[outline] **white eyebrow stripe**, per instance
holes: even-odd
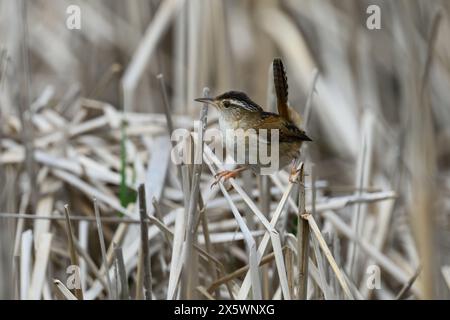
[[[247,104],[242,102],[238,100],[232,99],[234,100],[232,100],[229,102],[235,105],[238,105],[244,108],[248,107],[247,106]]]
[[[227,101],[234,105],[240,106],[245,109],[251,111],[256,111],[260,109],[256,107],[243,101],[242,101],[235,99],[227,99]]]

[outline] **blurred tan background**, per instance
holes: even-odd
[[[164,109],[160,86],[156,76],[163,73],[173,115],[184,115],[197,119],[200,111],[193,99],[201,95],[203,87],[209,87],[213,95],[232,89],[244,91],[266,109],[270,87],[270,65],[275,56],[284,60],[289,80],[290,104],[303,114],[316,69],[319,73],[308,125],[308,134],[314,141],[308,148],[308,159],[315,163],[317,178],[331,185],[392,190],[399,196],[386,208],[375,205],[363,205],[364,226],[361,234],[412,275],[420,265],[422,270],[417,283],[421,290],[421,298],[450,298],[448,285],[445,280],[445,266],[450,266],[450,170],[450,42],[449,1],[288,0],[276,1],[199,0],[131,1],[107,0],[84,1],[46,0],[18,1],[0,0],[0,138],[11,138],[12,132],[6,123],[7,115],[15,115],[23,123],[27,123],[42,101],[61,110],[81,97],[107,102],[118,110],[148,113],[162,113]],[[130,103],[124,104],[122,87],[124,75],[139,47],[148,36],[155,44]],[[10,173],[12,166],[4,161],[0,166],[0,212],[18,212],[20,205],[20,173]],[[367,7],[375,3],[381,10],[381,30],[370,30],[366,27]],[[66,26],[68,5],[78,5],[81,10],[81,30],[69,30]],[[355,211],[350,208],[341,213],[350,225]],[[15,137],[16,141],[34,133],[25,130]],[[5,251],[11,250],[6,239],[0,242]],[[10,267],[6,262],[0,271],[5,274]],[[65,116],[69,118],[77,114],[72,108]],[[388,293],[376,298],[393,298]],[[390,284],[391,289],[400,288],[398,284]],[[8,148],[3,143],[0,154]],[[330,191],[331,196],[340,191]]]

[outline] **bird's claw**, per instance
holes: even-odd
[[[212,183],[210,188],[212,188],[219,183],[222,179],[225,181],[229,179],[229,178],[233,178],[235,177],[237,173],[234,171],[226,170],[218,172],[214,175],[215,181]]]
[[[289,182],[293,184],[296,183],[298,183],[298,174],[300,173],[301,169],[296,169],[293,167],[292,167],[289,177]]]

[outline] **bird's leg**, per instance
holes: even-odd
[[[221,171],[214,175],[215,181],[212,183],[211,188],[215,185],[222,179],[225,181],[231,178],[233,178],[237,176],[239,172],[244,171],[248,169],[248,166],[242,166],[232,170],[227,170]]]

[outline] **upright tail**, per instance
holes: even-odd
[[[279,115],[287,119],[289,118],[288,109],[288,85],[286,72],[282,60],[279,58],[275,58],[273,61],[273,67],[274,87],[276,92],[277,100],[277,107]]]

